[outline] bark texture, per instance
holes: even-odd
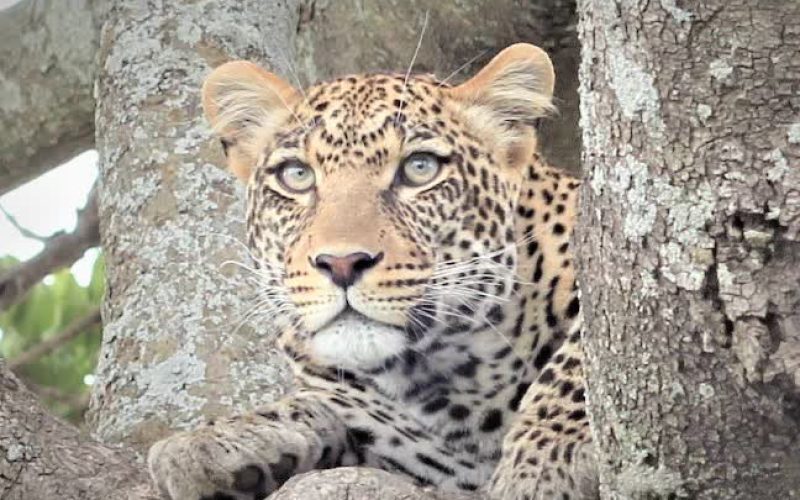
[[[102,445],[82,435],[74,428],[49,415],[39,404],[36,399],[7,368],[0,357],[0,497],[4,500],[74,499],[89,500],[154,500],[158,498],[149,487],[149,479],[131,452]]]
[[[795,498],[800,490],[800,219],[800,9],[799,2],[739,0],[637,2],[586,0],[579,2],[580,30],[583,46],[580,85],[586,180],[578,240],[587,328],[585,347],[591,412],[600,455],[602,492],[605,498],[684,497],[708,499]]]
[[[336,500],[482,500],[480,495],[449,492],[445,495],[428,488],[420,488],[397,476],[381,470],[361,468],[344,467],[340,468],[313,472],[297,476],[289,480],[281,489],[270,496],[268,500],[314,500],[319,499]]]
[[[0,132],[0,195],[22,183],[64,162],[73,156],[94,146],[94,106],[93,89],[96,71],[95,63],[102,17],[106,2],[98,0],[26,0],[0,12]]]
[[[104,306],[104,336],[89,421],[103,441],[124,442],[142,448],[176,428],[193,427],[205,419],[252,408],[281,394],[289,381],[282,363],[272,347],[273,337],[262,317],[248,318],[257,302],[249,285],[255,276],[228,261],[250,265],[243,239],[243,189],[219,165],[223,165],[219,143],[210,140],[199,102],[200,84],[211,68],[230,58],[247,58],[284,72],[279,60],[264,60],[265,54],[276,54],[290,46],[298,9],[293,2],[126,0],[115,2],[103,32],[98,86],[97,141],[101,164],[101,232],[108,272],[107,295]]]
[[[549,52],[556,67],[556,103],[559,108],[559,114],[542,122],[542,144],[545,152],[554,164],[577,172],[580,168],[580,135],[578,129],[577,66],[579,55],[574,0],[476,0],[465,2],[426,0],[378,0],[366,2],[355,0],[328,1],[320,0],[302,0],[297,41],[297,77],[303,84],[346,74],[373,71],[405,71],[410,64],[421,37],[421,43],[413,68],[415,72],[435,73],[442,78],[452,75],[449,82],[458,83],[488,62],[497,52],[511,44],[524,41],[537,44]],[[423,30],[426,12],[428,17],[427,29]]]

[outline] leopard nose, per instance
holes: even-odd
[[[317,255],[313,260],[311,264],[323,274],[327,276],[338,286],[344,288],[351,286],[367,271],[379,263],[383,257],[383,253],[381,252],[373,256],[365,252],[357,252],[342,256],[336,256],[328,254],[323,254]]]

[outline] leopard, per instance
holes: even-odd
[[[589,420],[582,348],[583,322],[571,240],[577,214],[581,180],[549,164],[539,150],[539,120],[553,115],[554,68],[545,50],[520,42],[501,51],[471,77],[456,85],[427,74],[373,73],[344,76],[299,89],[277,75],[247,61],[228,61],[212,71],[200,91],[205,116],[221,143],[228,169],[246,185],[246,238],[257,275],[265,328],[271,328],[295,376],[295,388],[282,398],[245,414],[223,418],[160,440],[151,447],[147,459],[152,478],[163,497],[175,500],[248,500],[265,498],[294,476],[314,470],[351,466],[372,467],[395,473],[420,486],[510,500],[578,500],[598,497],[598,482]]]

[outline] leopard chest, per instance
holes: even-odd
[[[445,445],[455,451],[463,451],[475,456],[478,461],[492,461],[497,459],[503,435],[513,421],[523,395],[553,349],[548,346],[547,333],[537,326],[543,313],[536,305],[517,299],[504,306],[501,321],[485,325],[475,331],[452,335],[433,352],[411,354],[386,373],[371,374],[371,382],[388,397],[396,401],[425,428],[443,438]]]

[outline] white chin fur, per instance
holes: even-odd
[[[353,311],[346,311],[329,324],[317,332],[312,338],[309,346],[311,357],[321,364],[348,369],[366,369],[373,368],[386,359],[400,354],[406,346],[406,338],[404,332],[399,328],[372,320]]]

